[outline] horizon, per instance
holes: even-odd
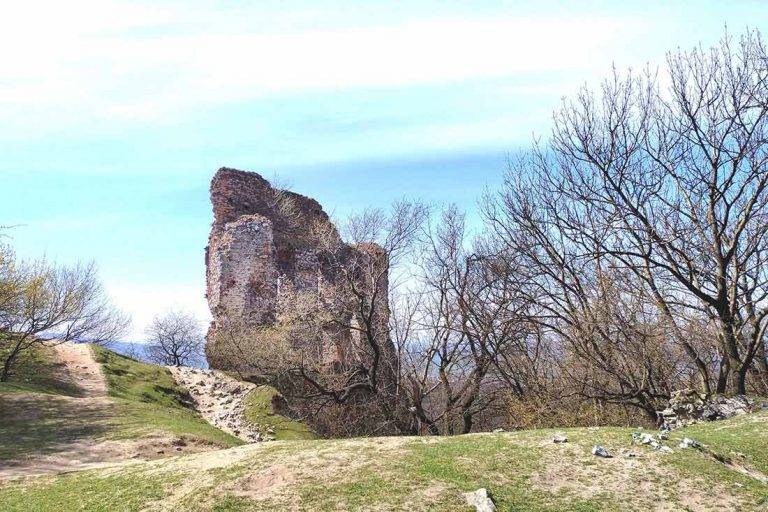
[[[143,341],[144,328],[152,316],[172,307],[188,310],[206,323],[204,251],[212,219],[207,187],[217,168],[232,167],[289,183],[291,190],[316,199],[334,219],[408,195],[435,204],[455,203],[471,214],[479,193],[502,180],[507,155],[530,145],[535,136],[547,138],[552,110],[584,84],[595,87],[616,66],[618,70],[662,67],[666,50],[714,45],[727,30],[737,37],[747,26],[768,33],[768,21],[759,22],[760,1],[725,6],[714,2],[646,3],[618,8],[605,1],[567,7],[556,1],[532,7],[514,2],[488,2],[470,7],[458,2],[421,2],[405,11],[384,3],[375,7],[338,3],[321,10],[312,2],[290,9],[270,1],[253,8],[237,2],[225,8],[201,0],[190,7],[183,3],[43,2],[12,6],[0,24],[0,41],[14,49],[0,79],[1,173],[7,198],[0,206],[0,225],[11,225],[10,243],[22,258],[44,257],[63,264],[93,260],[112,301],[134,319],[131,331],[122,341]],[[29,39],[32,26],[45,35]]]

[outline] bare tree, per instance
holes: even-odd
[[[3,356],[3,365],[0,381],[5,381],[9,378],[14,364],[22,353],[48,340],[52,343],[75,340],[103,343],[112,341],[123,333],[129,322],[127,318],[111,306],[98,278],[94,264],[59,267],[45,261],[27,262],[17,260],[9,248],[4,248],[0,253],[0,346]]]
[[[362,423],[359,427],[349,426],[349,433],[385,431],[400,421],[402,407],[398,403],[398,362],[390,331],[387,294],[396,292],[402,278],[397,269],[406,266],[417,233],[428,213],[427,208],[417,202],[401,201],[388,210],[369,210],[351,218],[344,230],[349,245],[343,243],[332,224],[325,222],[312,226],[302,236],[311,238],[318,251],[318,277],[315,283],[293,283],[289,280],[280,280],[275,321],[272,325],[248,326],[247,321],[231,321],[226,325],[217,325],[213,348],[249,379],[269,382],[277,386],[283,394],[317,420],[320,411],[333,410],[349,423]],[[290,213],[293,208],[290,195],[280,197],[282,210]],[[343,412],[361,408],[355,419]]]
[[[470,241],[466,231],[464,217],[454,206],[444,211],[437,224],[427,228],[420,251],[422,255],[418,294],[418,310],[405,318],[416,318],[407,328],[400,327],[398,333],[408,332],[401,352],[403,380],[402,389],[408,399],[413,433],[425,430],[433,434],[467,433],[472,430],[476,417],[486,415],[494,407],[500,407],[505,394],[512,388],[521,393],[527,385],[531,359],[535,356],[528,343],[526,318],[527,300],[520,294],[510,262],[490,253],[482,240]]]
[[[695,367],[704,391],[745,393],[749,370],[763,371],[768,288],[766,268],[768,220],[768,55],[758,32],[747,32],[736,44],[728,35],[716,47],[669,54],[664,88],[653,74],[615,76],[604,84],[598,96],[585,89],[556,114],[552,141],[547,147],[536,147],[530,156],[513,165],[500,209],[490,215],[498,232],[511,241],[517,228],[547,243],[540,251],[544,262],[556,262],[561,274],[550,276],[559,286],[585,298],[600,286],[596,279],[609,268],[631,273],[638,292],[654,307],[657,321]],[[685,332],[690,321],[709,321],[717,330],[712,349],[718,354],[715,369],[708,364],[711,354],[690,342]],[[577,288],[587,275],[593,280],[583,292]],[[583,266],[590,266],[592,272],[585,274]],[[529,250],[533,262],[536,252]]]
[[[158,364],[174,366],[181,366],[194,364],[200,361],[202,357],[205,340],[201,325],[191,313],[171,310],[160,316],[155,316],[152,321],[146,329],[147,341],[151,344],[148,350],[149,359]]]

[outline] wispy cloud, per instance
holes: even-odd
[[[203,5],[199,10],[106,2],[51,3],[40,17],[41,7],[18,2],[5,10],[0,26],[0,46],[13,49],[3,63],[3,77],[0,83],[0,105],[6,116],[19,116],[30,109],[48,109],[48,115],[81,120],[85,117],[155,121],[205,105],[237,102],[271,95],[305,91],[428,84],[574,68],[587,69],[604,60],[603,54],[620,37],[643,28],[620,18],[528,18],[506,17],[465,19],[433,17],[357,28],[346,26],[307,27],[298,12],[284,13],[279,31],[260,22],[258,9],[223,10]]]

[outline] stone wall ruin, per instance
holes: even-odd
[[[344,262],[362,258],[371,258],[384,264],[386,255],[374,244],[346,245],[321,205],[315,200],[292,192],[275,189],[259,174],[222,167],[214,176],[210,189],[214,218],[206,251],[207,300],[213,317],[206,352],[211,368],[230,370],[231,360],[216,349],[214,333],[218,327],[234,320],[253,326],[272,325],[276,320],[279,295],[283,287],[290,286],[297,290],[333,288],[340,278],[337,265],[330,265],[323,256],[329,250]],[[360,342],[356,331],[337,327],[323,334],[324,357],[330,362],[342,364],[355,356],[355,348]],[[385,324],[389,314],[386,279],[383,279],[375,304],[380,321]],[[391,342],[383,333],[379,343],[385,357],[395,357]],[[355,318],[347,318],[352,324]]]

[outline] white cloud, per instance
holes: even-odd
[[[377,26],[307,28],[305,23],[292,24],[290,20],[303,18],[287,11],[278,31],[260,21],[260,10],[187,9],[107,2],[56,2],[42,6],[18,2],[5,10],[0,26],[0,46],[7,49],[0,86],[0,107],[13,117],[35,113],[72,119],[97,118],[161,120],[197,107],[310,90],[334,90],[355,87],[384,87],[444,82],[573,68],[588,69],[605,62],[607,52],[617,39],[642,28],[618,18],[522,18],[506,17],[473,19],[439,18],[394,22]]]

